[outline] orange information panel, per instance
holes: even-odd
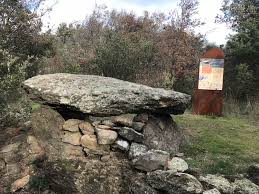
[[[218,116],[222,115],[223,93],[223,85],[224,63],[224,54],[222,50],[218,48],[213,48],[208,51],[201,57],[200,62],[199,68],[198,79],[196,86],[194,95],[193,108],[193,113],[201,115],[218,115]]]

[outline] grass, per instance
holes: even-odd
[[[184,128],[190,140],[190,144],[184,147],[183,149],[186,159],[192,168],[199,168],[204,173],[210,173],[214,174],[218,173],[228,175],[234,175],[245,172],[248,166],[254,163],[259,163],[259,121],[252,121],[240,118],[226,117],[218,117],[200,116],[189,114],[183,114],[185,115],[173,116],[180,127]]]
[[[33,102],[32,101],[31,108],[32,112],[33,112],[39,109],[40,107],[41,109],[41,105],[37,103]]]

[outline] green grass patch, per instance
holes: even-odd
[[[32,112],[33,112],[41,108],[41,104],[33,102],[31,105],[31,108]]]
[[[246,120],[241,118],[219,117],[200,116],[188,114],[183,114],[185,115],[174,116],[174,118],[180,127],[186,130],[185,131],[190,140],[190,144],[183,148],[186,158],[191,167],[200,168],[203,173],[219,173],[229,175],[233,175],[245,172],[248,166],[254,163],[259,163],[259,122]]]

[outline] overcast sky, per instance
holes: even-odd
[[[79,22],[85,19],[86,15],[90,15],[95,7],[95,2],[99,5],[104,4],[106,5],[108,9],[112,9],[134,11],[138,15],[142,15],[144,10],[151,12],[158,11],[167,13],[171,10],[175,9],[178,2],[177,0],[47,0],[47,5],[52,5],[55,3],[52,10],[49,14],[44,17],[44,25],[56,29],[58,25],[63,22],[68,23],[75,22]],[[207,39],[211,42],[217,43],[218,45],[225,44],[227,35],[232,32],[223,24],[215,24],[215,18],[218,13],[220,13],[220,8],[223,0],[199,0],[200,4],[199,9],[199,15],[202,21],[204,21],[206,24],[198,30],[201,34],[206,34]]]

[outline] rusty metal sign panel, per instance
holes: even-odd
[[[213,48],[208,51],[204,53],[200,60],[199,72],[197,76],[198,78],[196,86],[194,95],[193,108],[193,113],[200,115],[218,115],[218,116],[222,115],[223,93],[223,88],[224,58],[224,54],[222,50],[218,48]]]

